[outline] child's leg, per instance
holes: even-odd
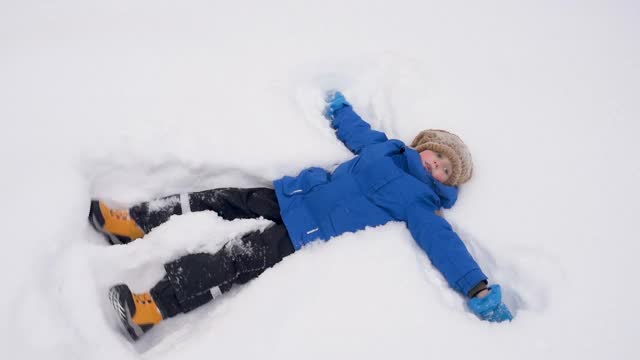
[[[105,203],[93,200],[89,216],[89,221],[94,228],[105,235],[111,244],[127,243],[143,236],[154,228],[165,222],[173,215],[179,215],[191,212],[209,210],[215,211],[222,217],[228,220],[239,218],[256,218],[261,216],[277,223],[281,223],[280,210],[274,190],[267,188],[222,188],[198,192],[172,195],[133,206],[129,209],[119,210],[110,209]]]
[[[165,265],[167,276],[152,289],[151,294],[160,304],[168,309],[168,317],[180,312],[187,312],[213,299],[217,296],[228,291],[235,284],[243,284],[257,277],[268,268],[273,266],[287,256],[295,251],[284,225],[277,224],[266,229],[262,232],[252,232],[237,240],[230,241],[214,254],[200,253],[187,255]]]
[[[196,192],[173,195],[133,206],[130,210],[131,217],[143,228],[146,234],[153,228],[165,222],[173,215],[181,215],[186,213],[209,210],[214,211],[225,219],[230,220],[241,218],[257,218],[261,216],[277,223],[281,223],[280,211],[274,189],[266,188],[222,188]]]
[[[208,302],[230,289],[233,284],[242,284],[256,277],[294,251],[286,229],[283,224],[276,224],[261,232],[252,232],[237,240],[230,241],[214,254],[202,253],[187,255],[165,265],[167,274],[147,293],[133,294],[126,284],[118,284],[110,289],[110,299],[126,331],[133,340],[137,340],[140,336],[162,320],[194,309]]]

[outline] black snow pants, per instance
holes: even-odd
[[[146,233],[151,229],[168,220],[171,215],[182,214],[195,211],[211,210],[216,212],[223,218],[229,220],[241,218],[256,218],[261,216],[276,223],[262,231],[251,232],[236,240],[229,241],[216,253],[199,253],[186,255],[164,265],[167,275],[151,289],[151,294],[165,318],[189,311],[208,302],[230,289],[233,284],[243,284],[258,276],[265,270],[295,251],[281,217],[280,210],[274,190],[266,188],[241,189],[237,188],[223,188],[185,194],[175,195],[134,206],[129,212]]]

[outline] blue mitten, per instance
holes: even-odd
[[[339,91],[330,91],[325,98],[327,105],[324,111],[324,116],[333,121],[335,112],[340,109],[347,106],[352,106],[346,100],[343,94]]]
[[[506,305],[502,301],[501,285],[493,285],[488,295],[482,298],[473,297],[468,302],[469,308],[478,316],[482,319],[492,322],[501,322],[507,320],[511,321],[513,317]]]

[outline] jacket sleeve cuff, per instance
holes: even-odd
[[[456,282],[456,289],[460,292],[465,296],[477,285],[481,282],[487,281],[487,276],[479,269],[473,269],[466,274]]]
[[[333,109],[332,115],[331,124],[333,128],[337,129],[341,124],[340,113],[343,113],[345,109],[349,109],[353,112],[351,105],[347,104],[346,104],[342,106],[334,110]]]

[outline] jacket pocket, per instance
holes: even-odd
[[[368,188],[368,194],[374,193],[403,175],[400,171],[394,171],[392,172],[376,176],[371,178]]]
[[[283,190],[285,195],[289,196],[293,196],[307,193],[316,186],[328,183],[329,181],[329,174],[324,169],[315,167],[303,171],[296,178],[288,177],[283,182]]]
[[[353,198],[340,202],[331,213],[329,217],[334,230],[337,234],[341,234],[345,232],[355,232],[363,229],[368,226],[375,226],[383,224],[391,220],[390,216],[383,210],[372,203],[364,196]]]

